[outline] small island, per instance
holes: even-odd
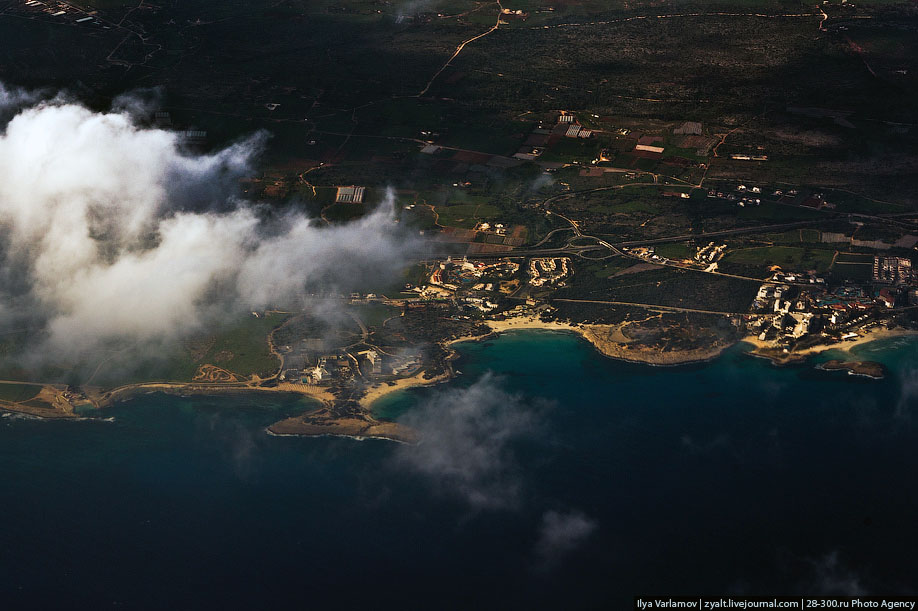
[[[885,376],[885,367],[880,363],[869,361],[846,361],[833,359],[819,364],[817,368],[821,370],[830,371],[846,371],[850,375],[861,376],[873,379],[883,379]]]

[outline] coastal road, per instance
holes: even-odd
[[[361,330],[362,342],[366,342],[368,338],[369,333],[368,329],[360,317],[355,313],[350,310],[347,311],[349,315],[358,325]]]

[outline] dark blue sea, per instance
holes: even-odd
[[[485,342],[460,344],[459,377],[446,385],[404,392],[381,400],[378,414],[408,421],[425,433],[426,442],[415,447],[386,441],[268,436],[264,427],[309,405],[296,398],[227,398],[144,395],[104,411],[99,419],[71,422],[39,421],[10,416],[0,419],[0,609],[279,609],[628,609],[633,596],[700,594],[905,594],[918,590],[918,486],[918,343],[895,339],[866,346],[858,356],[885,363],[890,373],[882,382],[804,366],[778,368],[735,347],[711,364],[660,368],[610,361],[575,336],[546,332],[513,332]]]

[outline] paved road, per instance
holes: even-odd
[[[726,316],[738,316],[746,314],[748,312],[729,312],[708,310],[651,304],[630,302],[599,300],[571,299],[563,299],[559,298],[550,300],[556,302],[582,303],[608,305],[629,306],[668,312],[711,314]]]
[[[788,223],[739,228],[694,234],[686,234],[641,240],[634,240],[610,243],[598,237],[582,234],[576,237],[596,239],[597,243],[593,245],[538,249],[538,248],[515,249],[511,251],[490,253],[476,253],[474,258],[491,258],[537,256],[580,255],[584,253],[599,251],[612,251],[618,255],[618,249],[624,247],[651,245],[690,240],[702,240],[717,237],[747,233],[759,233],[798,228],[816,224],[824,221],[814,220]],[[458,249],[451,250],[447,244],[440,252],[443,256],[447,255],[460,256],[467,254],[467,246],[463,245]]]
[[[708,232],[697,234],[685,234],[660,238],[626,241],[613,244],[618,247],[649,245],[683,241],[693,239],[697,240],[730,235],[736,235],[746,233],[758,233],[804,227],[816,224],[825,223],[824,219],[819,220],[803,221],[788,223],[755,226]]]

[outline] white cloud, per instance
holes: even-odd
[[[538,433],[539,407],[526,406],[521,397],[503,391],[494,375],[487,374],[470,387],[440,391],[425,404],[401,420],[419,432],[421,441],[417,446],[402,446],[396,455],[400,464],[425,477],[443,493],[462,498],[475,508],[487,509],[512,508],[519,502],[522,485],[522,477],[511,445],[514,440]]]
[[[76,358],[97,343],[109,340],[155,342],[176,338],[222,314],[233,314],[297,299],[302,293],[352,289],[368,278],[378,278],[404,262],[414,247],[393,222],[391,201],[359,221],[331,228],[294,210],[281,213],[233,198],[234,186],[266,142],[263,133],[209,155],[187,154],[174,132],[138,127],[132,114],[138,107],[122,100],[118,110],[100,114],[74,103],[57,100],[30,105],[11,118],[0,138],[0,296],[7,306],[1,314],[39,319],[46,338],[37,353]],[[0,97],[28,99],[0,88]]]
[[[3,83],[0,83],[0,119],[7,112],[25,104],[31,104],[38,98],[37,94],[18,88],[5,86]]]
[[[812,584],[818,594],[856,596],[867,594],[861,582],[861,578],[841,562],[837,551],[833,551],[816,561],[811,562],[815,576]]]
[[[584,543],[596,529],[598,525],[595,521],[578,511],[574,511],[563,513],[555,511],[548,511],[543,516],[538,539],[535,549],[537,554],[543,562],[543,566],[550,565],[557,561]]]
[[[895,410],[896,417],[905,420],[910,419],[913,406],[918,402],[918,369],[911,364],[908,365],[900,371],[901,387]]]

